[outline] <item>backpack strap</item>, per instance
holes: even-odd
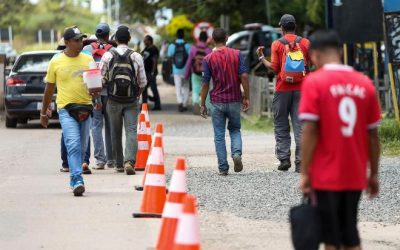
[[[299,43],[303,38],[301,36],[297,36],[295,40],[295,43]]]
[[[288,40],[283,37],[282,37],[279,39],[277,40],[284,45],[289,45],[290,44]]]
[[[97,42],[93,42],[90,44],[94,50],[99,48],[99,44]]]

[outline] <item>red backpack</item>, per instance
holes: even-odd
[[[92,51],[92,55],[94,59],[96,62],[100,61],[100,60],[104,54],[106,52],[112,48],[113,46],[110,44],[103,44],[95,42],[94,41],[91,45],[93,49]]]
[[[294,84],[301,83],[305,76],[307,72],[307,62],[303,52],[299,44],[302,38],[303,37],[297,36],[294,42],[292,43],[282,37],[281,39],[277,40],[284,45],[284,52],[282,55],[282,63],[281,67],[280,76],[282,80],[288,83],[292,83]]]
[[[197,50],[195,55],[192,61],[192,72],[198,75],[201,75],[203,71],[203,67],[202,62],[203,64],[203,59],[205,58],[206,54],[206,48],[196,47]]]

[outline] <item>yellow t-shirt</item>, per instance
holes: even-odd
[[[49,64],[45,81],[50,84],[57,84],[57,96],[56,101],[57,105],[57,109],[60,109],[71,103],[80,104],[92,104],[92,98],[89,94],[86,86],[83,81],[83,71],[89,68],[89,64],[94,61],[92,57],[81,52],[77,57],[68,57],[63,53],[59,53],[53,57]]]

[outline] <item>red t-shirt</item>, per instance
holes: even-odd
[[[378,127],[381,117],[380,108],[373,83],[369,78],[356,71],[351,67],[337,64],[329,64],[307,76],[303,82],[299,113],[300,120],[318,121],[319,131],[318,140],[310,168],[311,187],[315,189],[332,191],[357,190],[365,189],[367,184],[367,168],[369,159],[368,146],[368,130]]]
[[[279,92],[288,91],[301,91],[301,83],[293,84],[295,83],[288,83],[284,81],[280,78],[280,74],[281,70],[284,66],[282,63],[282,58],[284,54],[285,50],[285,46],[277,40],[272,43],[271,48],[271,66],[273,70],[277,75],[275,91]],[[308,39],[302,38],[299,43],[299,45],[303,53],[305,59],[305,63],[309,63],[310,61],[308,52],[310,43]],[[294,42],[298,35],[292,34],[288,34],[283,37],[290,43]]]

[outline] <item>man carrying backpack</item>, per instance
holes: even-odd
[[[92,135],[94,147],[94,156],[96,160],[96,165],[95,169],[104,169],[106,163],[109,168],[114,167],[115,162],[112,154],[111,143],[110,126],[106,110],[107,100],[108,100],[107,93],[107,88],[102,88],[101,97],[96,98],[96,108],[93,112],[92,126],[91,127],[92,131]],[[93,57],[96,63],[99,63],[103,55],[109,50],[113,47],[109,42],[109,38],[110,28],[108,24],[104,23],[101,23],[96,26],[95,34],[98,40],[86,46],[82,50]],[[105,128],[105,141],[106,155],[104,149],[104,143],[102,131],[103,129],[103,123]],[[102,122],[104,117],[104,123]]]
[[[128,26],[119,26],[115,34],[115,38],[118,45],[116,49],[112,49],[104,54],[99,65],[103,78],[103,85],[107,86],[108,100],[106,109],[108,114],[110,123],[113,157],[116,161],[116,172],[124,172],[128,175],[135,175],[134,167],[138,145],[137,140],[137,122],[139,111],[139,98],[143,91],[147,83],[143,60],[142,56],[128,47],[128,44],[131,38]],[[122,132],[123,124],[125,127],[125,134],[126,138],[125,149],[125,154],[123,154],[122,139]]]
[[[279,24],[282,30],[283,34],[282,38],[273,42],[271,46],[271,63],[264,58],[263,47],[258,48],[257,52],[260,60],[267,67],[271,68],[277,75],[275,92],[273,102],[274,123],[275,127],[276,155],[280,163],[277,170],[286,171],[291,167],[290,155],[291,142],[289,116],[290,115],[295,138],[296,148],[295,171],[299,173],[301,164],[300,151],[301,123],[298,118],[298,110],[300,98],[301,83],[304,77],[309,71],[307,65],[310,61],[308,53],[309,45],[309,40],[295,35],[296,24],[295,19],[292,15],[286,14],[281,17]]]
[[[188,101],[189,97],[190,89],[189,82],[184,79],[185,68],[191,46],[184,41],[184,29],[178,29],[176,34],[177,40],[172,44],[168,48],[168,57],[171,57],[173,60],[173,70],[174,80],[176,91],[179,112],[183,112],[187,110]]]
[[[192,100],[193,110],[194,114],[200,114],[200,105],[199,100],[202,84],[202,76],[203,68],[202,64],[205,57],[207,55],[212,51],[207,45],[208,36],[206,31],[202,31],[199,36],[199,40],[197,44],[190,49],[189,57],[186,64],[185,75],[185,81],[188,81],[191,75],[192,87]]]

